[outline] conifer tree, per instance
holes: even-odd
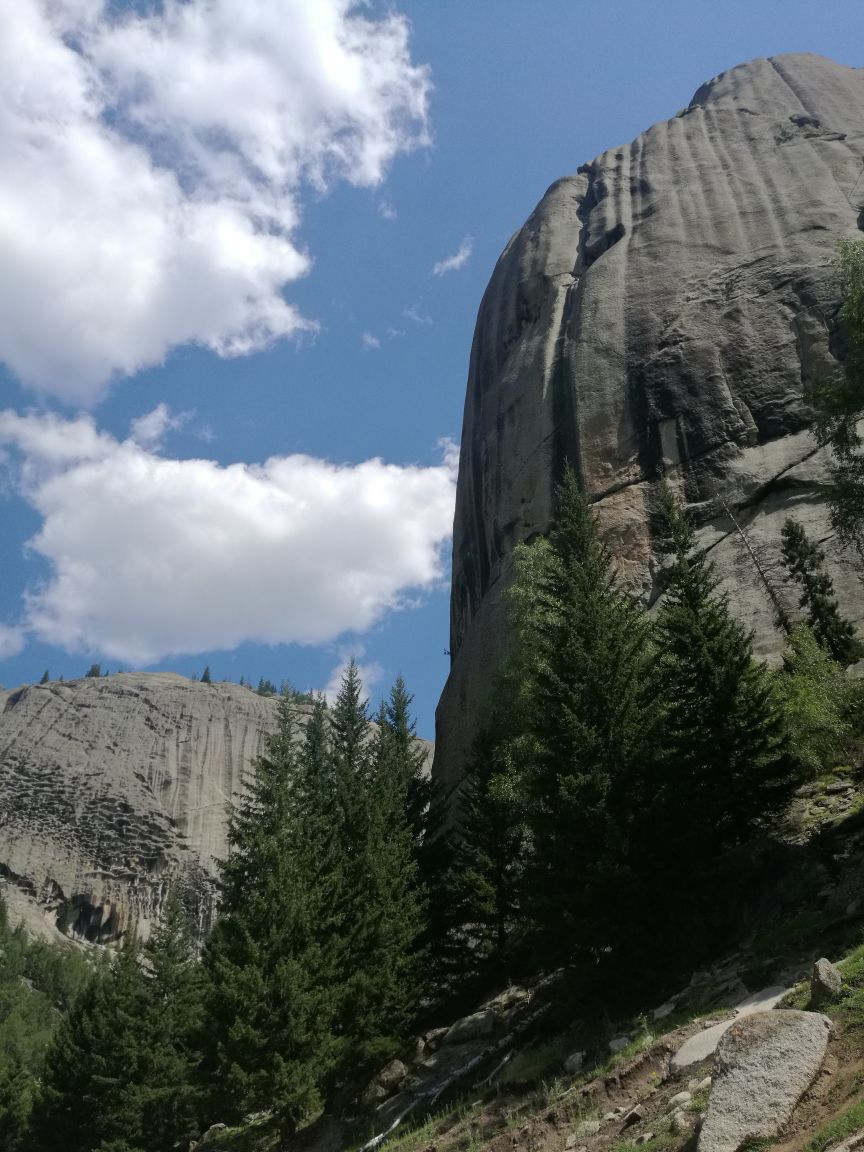
[[[211,678],[210,668],[208,664],[204,669],[201,676],[201,683],[207,684],[211,684],[212,681]]]
[[[753,659],[751,637],[730,613],[727,597],[718,592],[718,581],[707,558],[696,549],[692,526],[679,511],[670,490],[664,485],[661,494],[659,542],[672,560],[667,573],[667,591],[655,624],[659,653],[653,682],[662,704],[662,741],[658,743],[646,800],[653,851],[662,883],[673,886],[673,876],[697,891],[705,879],[705,869],[722,849],[747,839],[755,829],[784,807],[796,782],[796,768],[788,746],[781,701],[768,668]]]
[[[50,680],[49,671],[47,668],[43,673],[43,674],[39,682],[40,686],[49,683]]]
[[[628,839],[633,775],[651,735],[652,704],[642,689],[650,652],[647,624],[635,601],[618,586],[608,551],[600,540],[590,508],[573,472],[568,469],[557,492],[555,517],[548,541],[519,547],[524,576],[516,580],[516,603],[522,602],[523,623],[521,641],[527,654],[533,763],[527,775],[532,852],[526,884],[526,901],[539,924],[547,947],[560,957],[613,955],[626,929],[628,890]]]
[[[841,615],[830,575],[825,570],[825,552],[809,539],[802,525],[789,517],[782,528],[782,551],[783,561],[792,578],[802,587],[799,606],[807,611],[807,622],[815,638],[840,665],[847,666],[861,657],[862,649],[856,637],[853,625]]]
[[[332,1031],[334,990],[321,975],[328,970],[321,943],[314,884],[308,873],[314,864],[302,850],[293,789],[300,773],[292,703],[284,698],[278,704],[277,727],[229,818],[229,855],[221,865],[222,912],[204,954],[209,986],[205,1000],[207,1068],[219,1114],[238,1120],[247,1111],[270,1107],[276,1114],[287,1137],[321,1103],[321,1087],[332,1070],[336,1044]]]

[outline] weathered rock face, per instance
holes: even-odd
[[[243,773],[274,725],[275,701],[233,684],[200,684],[173,674],[127,674],[36,686],[0,693],[0,872],[9,878],[8,892],[13,908],[32,925],[108,943],[133,923],[146,932],[174,877],[179,880],[204,929],[209,923],[215,907],[215,858],[226,853],[226,802],[240,788]]]
[[[757,649],[768,656],[780,647],[769,597],[726,509],[730,510],[757,550],[764,545],[777,554],[781,523],[791,512],[821,541],[830,534],[823,499],[827,463],[808,432],[807,388],[836,367],[839,353],[831,262],[837,239],[864,227],[864,178],[858,184],[864,150],[864,73],[813,55],[793,55],[745,63],[702,86],[684,111],[623,147],[615,148],[553,185],[502,254],[480,307],[469,369],[454,529],[451,629],[452,669],[437,712],[436,773],[447,779],[458,775],[475,717],[504,644],[502,597],[515,544],[547,529],[554,486],[567,460],[577,469],[624,572],[651,600],[654,568],[647,512],[659,477],[665,473],[694,513],[741,618],[755,630]],[[864,599],[850,566],[827,542],[828,560],[845,610],[857,620],[864,614]]]
[[[158,914],[172,882],[177,881],[203,935],[212,923],[216,906],[216,860],[226,854],[227,803],[241,791],[244,774],[274,727],[277,701],[231,683],[204,684],[170,673],[124,673],[111,676],[27,687],[0,693],[0,876],[8,879],[4,893],[14,912],[35,930],[108,944],[133,925],[144,936]],[[299,704],[297,718],[302,727],[312,708]],[[432,744],[418,740],[430,760]]]

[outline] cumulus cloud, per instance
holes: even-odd
[[[3,4],[4,33],[0,41],[0,148],[4,161],[0,207],[0,356],[24,382],[77,403],[97,400],[112,378],[161,361],[172,347],[194,342],[224,356],[246,354],[314,327],[283,296],[284,286],[307,273],[312,263],[297,234],[304,185],[321,191],[337,180],[371,188],[380,184],[395,156],[425,144],[429,73],[411,62],[407,21],[394,11],[376,18],[352,0],[169,0],[136,13],[99,0],[16,0]]]
[[[22,494],[43,519],[28,547],[50,563],[50,577],[25,595],[24,624],[37,639],[73,650],[95,651],[130,665],[145,665],[170,655],[232,648],[245,641],[321,643],[370,628],[385,612],[405,606],[417,591],[437,586],[443,576],[443,552],[451,534],[457,458],[455,445],[442,443],[442,463],[429,467],[389,464],[376,458],[352,466],[302,455],[274,457],[262,463],[224,466],[207,459],[171,459],[130,439],[121,442],[98,430],[89,417],[63,421],[54,416],[0,412],[0,443],[15,451]]]
[[[25,647],[25,634],[23,629],[6,625],[0,623],[0,659],[4,659],[18,654]]]
[[[333,668],[324,691],[324,696],[331,706],[335,701],[340,689],[343,677],[351,659],[355,661],[360,678],[364,697],[368,700],[374,687],[381,681],[384,674],[384,668],[376,661],[364,663],[365,649],[364,645],[357,644],[340,649],[338,664]]]
[[[380,348],[381,344],[380,338],[368,331],[364,331],[361,336],[361,340],[364,350],[376,350]]]
[[[469,260],[473,251],[473,238],[468,235],[462,242],[456,253],[436,263],[433,267],[433,275],[441,276],[449,272],[461,269]]]
[[[155,448],[161,445],[163,439],[167,432],[180,429],[192,416],[192,412],[183,412],[173,415],[166,403],[161,403],[151,411],[132,421],[130,438],[143,447]]]

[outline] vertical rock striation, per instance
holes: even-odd
[[[745,63],[705,84],[679,115],[646,131],[629,145],[612,149],[552,186],[501,255],[479,310],[469,369],[454,528],[450,675],[437,711],[436,772],[443,780],[457,778],[473,724],[505,641],[502,600],[515,544],[547,529],[554,486],[567,460],[577,469],[625,575],[651,600],[654,590],[648,507],[659,475],[669,476],[700,521],[701,535],[762,655],[779,648],[769,596],[734,523],[746,532],[753,547],[776,550],[782,520],[796,514],[825,545],[844,609],[858,620],[864,613],[864,599],[847,562],[832,547],[823,496],[827,462],[809,433],[808,388],[836,366],[840,349],[831,265],[836,240],[864,228],[864,112],[864,73],[813,55],[791,55]]]

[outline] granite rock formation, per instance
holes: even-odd
[[[500,257],[480,307],[469,368],[454,528],[450,675],[437,711],[436,772],[443,779],[457,778],[479,707],[507,640],[502,601],[515,544],[547,529],[553,489],[566,460],[577,469],[624,574],[651,603],[656,595],[649,510],[659,476],[666,475],[690,508],[740,616],[754,631],[758,652],[769,657],[781,648],[772,603],[751,553],[776,561],[782,521],[793,514],[824,544],[844,610],[858,622],[864,614],[864,597],[848,561],[832,544],[824,500],[827,460],[809,434],[808,390],[843,357],[831,263],[837,239],[864,229],[864,73],[809,54],[755,60],[718,76],[699,89],[686,109],[624,146],[611,149],[552,186]]]
[[[133,925],[144,936],[159,912],[171,882],[177,881],[203,935],[213,919],[216,903],[216,860],[226,852],[226,804],[241,788],[243,775],[275,724],[276,700],[230,683],[202,684],[171,673],[123,673],[107,677],[34,685],[0,693],[0,871],[11,910],[38,932],[110,944]],[[300,723],[311,709],[300,705]]]
[[[117,939],[132,923],[146,933],[174,878],[180,881],[188,905],[196,909],[202,930],[207,928],[215,908],[215,859],[226,852],[225,802],[240,788],[243,773],[274,723],[275,701],[233,684],[201,684],[173,674],[124,674],[26,687],[0,694],[0,873],[6,876],[9,901],[32,927],[55,928],[67,935],[102,943]]]

